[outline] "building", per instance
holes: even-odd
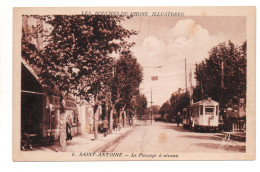
[[[43,87],[38,78],[36,74],[32,68],[24,62],[22,62],[21,81],[21,132],[23,133],[25,132],[29,134],[36,134],[39,141],[48,136],[53,136],[54,140],[59,140],[59,132],[60,110],[60,96],[58,88],[56,86],[54,89],[47,87]],[[65,108],[66,112],[66,121],[71,125],[72,136],[78,135],[82,133],[80,128],[81,124],[79,120],[79,112],[76,105],[76,101],[70,94],[65,98],[66,104]]]
[[[81,133],[82,135],[86,135],[92,133],[94,129],[93,118],[93,109],[91,105],[87,102],[86,101],[82,101],[80,105],[79,103],[77,106],[79,113],[79,120],[81,124]]]
[[[59,140],[60,110],[61,107],[60,102],[60,93],[58,87],[51,88],[49,87],[44,87],[41,83],[38,77],[41,71],[36,67],[28,64],[26,60],[21,57],[21,123],[21,132],[22,136],[25,133],[30,134],[37,138],[36,140],[39,142],[43,142],[48,137],[52,136],[54,140]],[[51,31],[51,26],[45,23],[37,18],[25,15],[24,15],[22,19],[22,28],[23,38],[28,42],[35,45],[35,49],[40,50],[44,48],[45,44],[48,43],[44,41],[47,39],[45,35]],[[76,104],[76,99],[69,94],[65,99],[66,120],[71,126],[72,137],[82,133],[81,130],[81,125],[79,119],[79,113]],[[38,28],[43,29],[43,32],[38,32]]]
[[[43,86],[38,77],[40,73],[39,69],[31,64],[29,65],[25,59],[21,58],[22,72],[22,88],[21,92],[22,96],[22,104],[21,111],[22,127],[21,131],[35,135],[40,138],[46,138],[53,135],[54,140],[59,140],[59,136],[61,105],[60,93],[58,87],[52,88]],[[93,132],[93,107],[87,102],[79,99],[69,94],[65,99],[65,108],[66,122],[70,123],[72,137],[81,134],[88,134]],[[22,19],[22,26],[23,40],[34,45],[36,50],[42,50],[47,44],[46,40],[48,40],[46,36],[52,31],[52,27],[36,17],[24,15]],[[100,116],[99,115],[98,120],[107,116],[108,112],[108,107],[105,103],[99,108],[98,108]],[[33,57],[33,53],[29,58]],[[42,30],[42,33],[38,30]]]

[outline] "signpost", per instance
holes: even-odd
[[[152,86],[151,89],[151,103],[150,101],[151,105],[151,111],[150,109],[151,115],[151,123],[152,125],[152,120],[153,120],[152,116],[153,112],[152,105],[153,101],[152,100]],[[152,75],[151,80],[154,81],[158,80],[158,76],[153,76]]]

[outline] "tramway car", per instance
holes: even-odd
[[[197,102],[193,104],[189,107],[183,109],[184,114],[183,119],[183,125],[185,128],[189,128],[191,127],[195,130],[199,129],[202,130],[213,129],[215,132],[219,125],[219,103],[209,98],[209,99],[204,100]]]

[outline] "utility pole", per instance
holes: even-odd
[[[186,93],[187,91],[187,78],[186,65],[186,57],[185,60],[185,83]]]
[[[189,78],[190,86],[190,105],[194,104],[193,103],[193,92],[192,79],[192,72],[190,68]]]
[[[223,91],[224,85],[224,63],[222,59],[221,64],[221,88]]]
[[[152,123],[152,102],[153,104],[152,99],[152,86],[151,88],[151,103],[150,101],[151,105],[151,125]]]

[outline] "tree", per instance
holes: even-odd
[[[120,111],[119,118],[119,122],[122,122],[122,113],[124,113],[124,122],[126,118],[124,112],[128,102],[130,102],[133,97],[133,96],[137,95],[139,86],[143,78],[142,68],[138,62],[137,61],[137,60],[129,50],[125,50],[120,52],[120,56],[118,60],[116,62],[114,68],[114,76],[111,81],[111,92],[112,94],[111,105],[110,126],[110,132],[112,132],[112,121],[113,113],[115,106],[119,107]]]
[[[195,77],[197,81],[197,85],[194,91],[194,100],[200,100],[209,97],[219,102],[220,102],[220,107],[223,109],[229,100],[233,99],[235,95],[235,97],[246,98],[246,42],[244,42],[242,46],[238,47],[234,45],[230,40],[228,44],[222,43],[212,48],[209,53],[209,58],[196,65]],[[223,62],[223,68],[221,67]]]
[[[145,111],[147,108],[147,99],[145,95],[143,94],[138,94],[136,97],[136,103],[135,107],[136,105],[136,109],[137,117],[140,119],[142,119],[142,116],[145,115]]]
[[[165,115],[165,114],[169,114],[171,109],[171,107],[169,101],[167,101],[164,103],[163,104],[160,109],[159,112],[161,115],[162,119],[164,119]]]
[[[100,98],[108,81],[112,74],[112,70],[113,58],[109,55],[113,52],[117,52],[124,48],[133,45],[124,40],[137,33],[123,28],[120,22],[126,18],[122,16],[81,15],[55,15],[53,16],[34,16],[48,24],[52,27],[51,33],[47,36],[46,45],[43,50],[38,51],[36,55],[32,57],[27,55],[29,53],[22,53],[23,57],[31,63],[33,63],[42,71],[39,75],[42,83],[51,87],[58,86],[60,93],[61,106],[60,135],[61,148],[63,152],[66,147],[66,141],[64,117],[65,110],[64,105],[65,101],[64,100],[68,94],[73,94],[89,101],[93,108],[94,114],[100,103]],[[95,138],[97,137],[96,128],[95,129]]]
[[[153,115],[155,115],[159,113],[159,111],[160,107],[157,105],[153,105],[149,107],[151,108],[150,109]],[[150,117],[152,118],[151,114]]]
[[[171,114],[171,118],[174,119],[175,119],[177,114],[178,114],[178,112],[182,113],[183,109],[189,106],[190,104],[190,99],[189,92],[184,93],[172,94],[171,98],[170,98]]]

